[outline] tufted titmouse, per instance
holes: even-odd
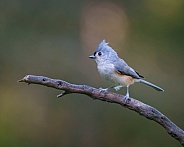
[[[143,80],[144,77],[141,75],[139,73],[129,66],[127,64],[123,59],[119,58],[116,52],[103,40],[97,47],[96,51],[95,51],[94,55],[89,56],[89,58],[94,59],[96,60],[98,71],[102,77],[111,82],[115,84],[110,87],[102,90],[109,90],[110,88],[114,88],[116,91],[125,86],[127,87],[127,92],[125,96],[125,100],[129,98],[129,86],[133,84],[135,83],[133,82],[139,82],[147,85],[150,86],[158,91],[164,91],[163,89],[147,81]]]

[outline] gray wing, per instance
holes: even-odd
[[[129,67],[125,61],[121,59],[117,60],[119,61],[113,63],[115,67],[116,72],[120,74],[130,76],[134,78],[138,79],[145,78],[133,69],[134,68]]]

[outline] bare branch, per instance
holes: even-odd
[[[46,77],[42,76],[28,75],[22,79],[17,82],[24,82],[30,84],[36,84],[43,85],[48,87],[57,88],[55,89],[63,90],[63,92],[56,97],[61,97],[67,94],[76,93],[84,94],[89,96],[94,99],[105,101],[113,103],[119,104],[123,107],[125,107],[134,111],[143,116],[160,124],[171,136],[177,140],[184,146],[184,131],[177,126],[164,115],[156,109],[150,106],[132,98],[129,98],[128,102],[127,100],[126,102],[123,95],[122,95],[106,91],[102,91],[98,89],[85,85],[80,85],[72,84],[62,80],[57,79],[53,79]]]

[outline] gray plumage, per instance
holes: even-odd
[[[97,47],[96,51],[95,51],[94,55],[88,56],[91,58],[96,60],[97,66],[99,72],[102,77],[114,83],[114,85],[110,87],[110,88],[114,88],[119,91],[120,87],[125,86],[127,87],[127,93],[125,98],[128,98],[129,96],[129,92],[128,87],[135,82],[140,82],[154,88],[155,89],[159,91],[164,91],[163,89],[147,81],[143,80],[144,77],[141,75],[127,64],[123,59],[119,58],[117,53],[108,45],[104,39]],[[106,90],[110,89],[108,88]]]
[[[104,40],[97,46],[96,53],[98,52],[102,52],[108,55],[107,58],[112,60],[108,60],[110,64],[111,63],[114,64],[115,67],[117,71],[121,73],[122,74],[124,74],[132,77],[138,79],[145,78],[129,66],[128,65],[123,59],[119,58],[117,53],[108,45],[109,44],[104,41],[106,40]]]

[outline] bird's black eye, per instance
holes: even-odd
[[[98,52],[98,55],[101,56],[103,54],[100,52]]]

